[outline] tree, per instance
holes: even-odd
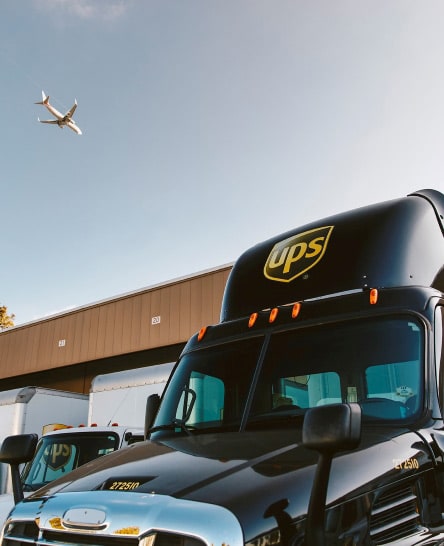
[[[14,322],[15,316],[14,314],[8,315],[8,311],[6,306],[2,305],[0,305],[0,331],[4,330],[13,326],[14,326]]]

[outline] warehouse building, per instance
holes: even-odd
[[[0,333],[0,391],[27,386],[40,386],[84,393],[88,393],[93,378],[98,374],[176,361],[187,340],[203,326],[218,323],[224,287],[232,265],[224,266],[136,291],[36,321],[5,330]]]

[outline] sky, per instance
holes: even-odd
[[[345,210],[403,196],[425,187],[444,191],[444,2],[440,0],[24,0],[0,3],[1,128],[0,201],[2,219],[0,305],[6,305],[18,325],[233,262],[246,249],[277,234]],[[78,106],[74,117],[83,135],[37,121],[52,116],[38,104],[43,89],[57,109],[66,112],[77,98]]]

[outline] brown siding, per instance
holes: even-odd
[[[225,266],[218,269],[85,307],[60,315],[0,332],[0,380],[20,376],[32,377],[39,372],[73,366],[83,363],[183,343],[204,325],[218,323],[223,292],[231,266]],[[81,381],[75,378],[71,379],[67,375],[66,382]],[[153,317],[160,317],[160,322],[152,324]]]

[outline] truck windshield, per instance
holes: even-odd
[[[115,433],[105,432],[99,432],[85,435],[79,434],[64,434],[43,436],[39,441],[34,458],[25,467],[22,474],[22,480],[24,491],[33,491],[78,467],[94,459],[113,451],[118,448],[119,438]]]
[[[272,336],[262,367],[250,412],[250,422],[265,416],[290,413],[297,414],[315,406],[345,402],[358,402],[361,406],[364,420],[384,421],[400,421],[412,418],[422,406],[423,366],[423,327],[409,317],[409,319],[381,318],[344,324],[329,324],[317,327],[282,333]]]
[[[274,426],[277,420],[284,422],[304,414],[307,409],[315,406],[344,402],[358,402],[361,406],[364,420],[379,422],[401,422],[414,419],[422,408],[424,342],[423,325],[410,317],[381,317],[344,323],[332,323],[275,333],[269,337],[249,339],[208,348],[184,355],[166,393],[153,429],[168,428],[181,433],[214,429],[237,430],[241,427]]]

